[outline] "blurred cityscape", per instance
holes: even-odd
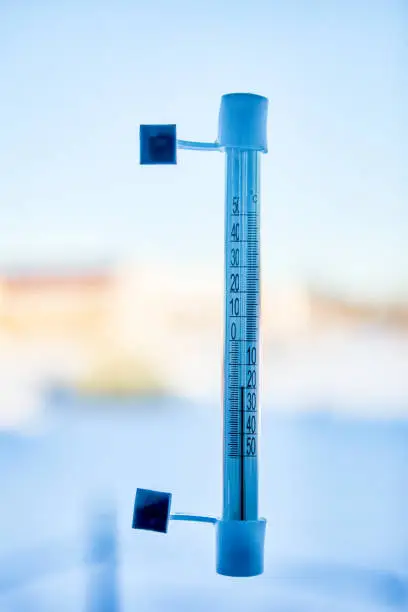
[[[3,399],[0,424],[11,424],[29,415],[44,392],[61,390],[77,393],[109,396],[166,394],[204,398],[214,397],[220,392],[223,319],[223,273],[162,265],[143,267],[124,265],[106,265],[84,266],[78,269],[59,267],[43,269],[28,268],[8,271],[0,276],[0,357],[2,368],[1,390]],[[262,290],[262,334],[264,361],[264,392],[278,403],[298,393],[307,404],[311,387],[320,390],[317,397],[312,388],[311,400],[318,401],[326,384],[328,397],[335,400],[335,386],[348,388],[352,397],[358,397],[360,388],[380,400],[378,386],[386,384],[388,397],[395,397],[403,411],[408,399],[408,392],[404,387],[408,372],[408,305],[388,303],[356,303],[302,286],[282,287],[277,291],[264,284]],[[330,379],[327,368],[333,355],[331,370],[335,377]]]
[[[126,612],[222,611],[361,612],[408,610],[408,268],[406,230],[408,226],[407,155],[407,2],[126,2],[11,2],[0,2],[0,63],[2,79],[0,146],[0,483],[0,612]],[[259,387],[260,428],[258,469],[247,471],[254,493],[259,483],[259,511],[268,521],[264,576],[253,581],[221,579],[215,572],[213,530],[174,522],[165,538],[130,528],[136,487],[172,492],[172,511],[221,516],[232,500],[223,494],[222,376],[224,293],[222,268],[224,177],[221,155],[180,154],[177,167],[139,167],[139,124],[176,124],[179,137],[206,141],[216,138],[218,109],[222,94],[247,91],[265,95],[270,101],[267,156],[262,160],[262,303]]]

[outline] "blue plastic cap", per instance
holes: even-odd
[[[177,164],[177,148],[176,125],[140,125],[140,165]]]
[[[159,532],[163,533],[167,533],[171,502],[172,493],[167,493],[143,489],[138,488],[136,492],[134,507],[132,526],[133,529],[141,529]]]
[[[228,520],[221,520],[216,523],[216,555],[217,573],[223,575],[233,577],[250,577],[262,574],[264,569],[264,546],[266,526],[266,520],[264,519],[250,521]]]
[[[267,129],[268,99],[259,95],[248,93],[233,93],[222,96],[219,117],[218,142],[223,148],[237,148],[243,150],[256,150],[267,153]]]

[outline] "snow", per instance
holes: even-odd
[[[3,484],[0,507],[2,530],[0,557],[0,607],[2,611],[95,610],[96,598],[115,582],[122,611],[237,610],[337,611],[403,609],[407,605],[408,527],[406,519],[408,507],[406,468],[408,457],[408,422],[278,414],[272,410],[265,410],[262,429],[260,499],[261,512],[268,520],[264,576],[243,580],[216,576],[213,526],[172,523],[168,535],[134,531],[130,528],[135,487],[144,487],[173,492],[173,511],[219,515],[221,510],[221,415],[216,405],[165,399],[158,401],[130,401],[115,405],[81,402],[74,406],[69,398],[47,411],[48,427],[42,434],[21,440],[16,434],[0,434],[0,474]],[[92,544],[90,526],[107,506],[116,508],[117,565],[108,560],[98,568],[84,564]],[[5,575],[17,579],[14,589],[6,588]],[[107,607],[105,612],[112,612],[118,608]]]

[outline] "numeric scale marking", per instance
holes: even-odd
[[[231,518],[242,520],[257,519],[257,486],[245,484],[257,483],[258,389],[259,279],[259,177],[257,152],[244,152],[232,149],[227,151],[227,171],[232,177],[232,185],[226,199],[225,243],[226,247],[225,284],[225,300],[224,395],[224,443],[226,452],[225,469],[229,475],[224,492],[230,503],[233,496],[228,489],[228,483],[235,492],[236,500],[231,505]],[[252,184],[247,180],[252,176]]]

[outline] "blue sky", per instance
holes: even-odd
[[[408,6],[404,0],[305,1],[244,0],[102,1],[0,1],[0,74],[1,78],[0,151],[0,259],[2,263],[87,262],[105,258],[208,263],[220,271],[223,255],[223,160],[219,153],[180,152],[178,167],[147,168],[139,166],[138,131],[139,123],[177,122],[180,138],[215,140],[220,96],[226,92],[251,91],[270,98],[269,154],[263,158],[262,251],[265,278],[269,283],[306,282],[362,298],[408,297],[408,252],[407,121],[408,109],[407,64]]]

